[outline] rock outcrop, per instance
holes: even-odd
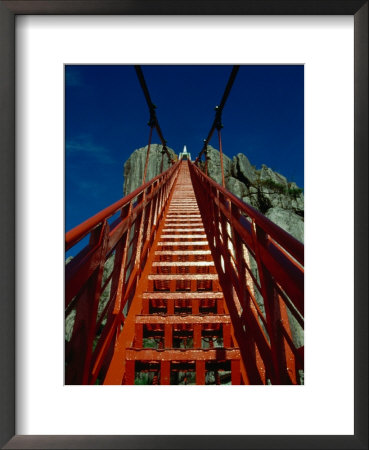
[[[141,186],[143,177],[147,151],[147,146],[138,149],[134,151],[124,165],[124,181],[123,192],[124,196],[130,193],[140,186]],[[146,177],[146,181],[149,181],[160,173],[163,146],[158,144],[151,144],[150,149],[148,165]],[[163,161],[163,171],[169,168],[170,164],[167,154],[164,154]],[[168,147],[168,151],[175,157],[175,152]]]
[[[293,182],[289,182],[286,177],[274,171],[263,164],[260,170],[253,166],[244,154],[238,153],[232,160],[225,155],[223,157],[224,172],[226,188],[235,195],[258,210],[265,215],[271,220],[300,241],[304,242],[304,196],[302,190]],[[208,146],[208,175],[217,183],[221,184],[221,174],[220,155],[219,151],[211,146]]]
[[[288,210],[284,209],[279,206],[270,208],[265,215],[273,222],[277,224],[286,231],[297,239],[302,242],[304,241],[304,225],[303,221],[299,215],[295,214],[292,210]]]

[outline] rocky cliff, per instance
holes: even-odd
[[[304,239],[304,198],[303,191],[293,182],[289,182],[286,177],[274,171],[270,168],[263,164],[259,170],[251,164],[247,157],[243,153],[239,153],[231,159],[223,154],[223,162],[226,188],[235,195],[261,212],[271,220],[303,243]],[[219,151],[208,145],[208,175],[218,183],[221,184],[221,174],[220,155]]]
[[[138,188],[142,183],[147,151],[148,146],[135,150],[124,164],[124,179],[123,192],[124,196]],[[152,144],[150,148],[148,167],[147,170],[146,181],[149,181],[160,173],[163,146],[158,144]],[[163,159],[163,170],[169,169],[170,163],[168,157],[165,153]],[[175,152],[168,147],[168,151],[175,157]]]

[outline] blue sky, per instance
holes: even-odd
[[[147,124],[149,117],[148,109],[133,66],[125,65],[66,65],[65,70],[65,172],[66,232],[123,196],[123,164],[135,149],[147,145],[149,132]],[[304,187],[304,66],[287,65],[283,66],[256,65],[252,66],[241,66],[223,112],[222,140],[224,153],[231,158],[239,152],[243,152],[258,169],[264,164],[281,173],[300,186]],[[168,146],[179,153],[185,144],[194,159],[200,151],[214,119],[214,109],[221,99],[232,68],[226,65],[206,66],[179,65],[173,66],[164,65],[150,66],[144,65],[142,68],[153,102],[157,107],[157,116]],[[210,144],[218,148],[216,132]],[[154,132],[153,143],[161,143]]]

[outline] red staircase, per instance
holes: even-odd
[[[123,384],[134,384],[136,376],[143,372],[151,372],[150,381],[160,384],[188,384],[192,383],[204,384],[210,377],[212,384],[221,384],[221,380],[226,380],[235,384],[240,384],[240,353],[231,336],[231,320],[225,309],[224,299],[210,250],[190,176],[188,164],[183,162],[180,168],[168,209],[162,220],[164,224],[152,249],[153,261],[147,268],[147,272],[140,279],[137,291],[142,293],[139,309],[139,314],[126,319],[134,321],[135,334],[132,343],[123,332],[117,343],[117,350],[114,355],[105,382],[109,384],[117,384],[123,380]],[[125,358],[125,373],[122,362]],[[206,376],[211,372],[212,377]]]

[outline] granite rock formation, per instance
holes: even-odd
[[[143,177],[147,151],[147,146],[135,150],[124,164],[124,181],[123,192],[124,196],[130,193],[140,186],[141,186]],[[146,178],[146,182],[149,181],[160,173],[162,158],[162,152],[163,146],[158,144],[151,144]],[[169,168],[170,164],[168,156],[164,153],[163,160],[163,171]],[[175,157],[175,152],[168,147],[168,151]]]
[[[244,154],[238,153],[232,160],[223,154],[223,159],[225,182],[226,188],[235,195],[258,210],[297,239],[302,242],[304,241],[304,196],[302,190],[293,182],[289,182],[286,177],[274,171],[270,168],[263,164],[260,170],[255,168]],[[208,176],[221,185],[220,152],[214,148],[208,145]]]

